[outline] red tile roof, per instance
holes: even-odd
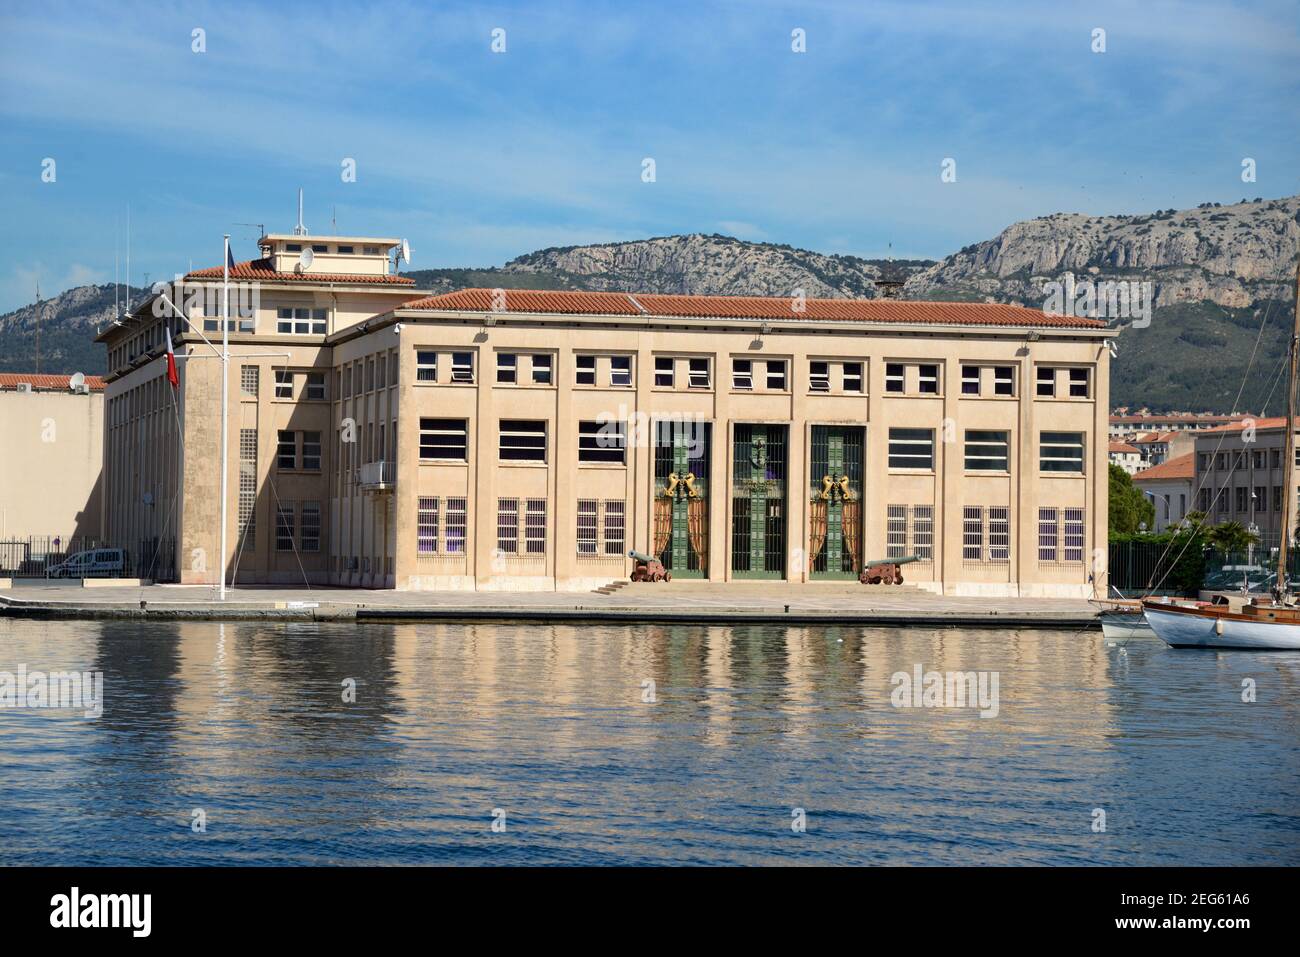
[[[1202,434],[1243,431],[1247,426],[1252,425],[1256,431],[1276,429],[1283,429],[1286,419],[1285,415],[1275,417],[1247,417],[1240,421],[1204,430],[1199,434]],[[1296,424],[1300,427],[1300,417]]]
[[[416,284],[414,278],[398,275],[338,274],[277,272],[268,258],[237,263],[230,271],[230,278],[237,280],[256,280],[266,282],[284,282],[393,285],[412,286]],[[218,266],[190,271],[186,276],[186,280],[201,279],[222,279],[224,267]]]
[[[1192,479],[1195,474],[1195,453],[1188,453],[1167,460],[1160,464],[1139,472],[1133,476],[1133,481],[1183,479]]]
[[[504,290],[504,312],[578,315],[777,319],[842,320],[880,323],[1079,328],[1105,328],[1106,321],[1049,314],[1019,306],[1001,304],[841,299],[807,299],[802,302],[803,309],[797,312],[790,297],[759,297],[671,295],[644,293],[515,290]],[[404,309],[437,311],[492,312],[495,290],[475,288],[431,296],[405,303]]]
[[[1156,422],[1227,422],[1244,418],[1242,414],[1228,415],[1222,414],[1173,413],[1164,415],[1158,414],[1146,414],[1112,415],[1108,418],[1111,424],[1131,424],[1138,425]]]
[[[14,389],[20,383],[30,383],[36,390],[60,390],[67,391],[70,387],[70,375],[37,374],[27,373],[0,373],[0,389]],[[89,386],[92,391],[102,391],[106,388],[103,378],[96,376],[85,376],[85,384]]]
[[[1109,442],[1109,453],[1125,453],[1140,454],[1140,450],[1129,444],[1124,442],[1114,441]]]
[[[1150,443],[1167,442],[1184,433],[1174,432],[1150,432],[1138,436],[1132,440],[1136,443]]]

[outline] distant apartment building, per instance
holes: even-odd
[[[1126,442],[1110,442],[1105,454],[1111,465],[1117,465],[1130,475],[1134,475],[1141,467],[1141,452]]]
[[[1109,438],[1117,440],[1129,439],[1147,433],[1198,431],[1238,422],[1244,419],[1246,415],[1226,415],[1183,413],[1138,413],[1110,415],[1109,420]]]
[[[105,381],[86,375],[75,381],[68,375],[0,373],[0,451],[4,463],[0,470],[0,543],[60,538],[60,545],[73,539],[98,539],[102,532],[101,480]]]
[[[1139,450],[1143,470],[1161,464],[1171,458],[1188,454],[1194,451],[1196,431],[1146,433],[1130,438],[1127,442]]]
[[[1177,526],[1192,508],[1195,477],[1195,456],[1193,452],[1188,452],[1136,473],[1133,478],[1134,484],[1153,502],[1155,521],[1152,531],[1161,532],[1172,526]]]
[[[1287,487],[1284,463],[1286,432],[1286,417],[1252,419],[1207,431],[1197,436],[1195,453],[1196,509],[1206,514],[1209,522],[1236,521],[1248,527],[1255,527],[1265,543],[1276,544],[1279,539],[1284,496],[1291,495],[1291,514],[1295,515],[1297,489]]]
[[[232,279],[257,285],[255,305],[231,324],[228,563],[235,581],[414,589],[581,589],[627,576],[630,548],[655,555],[682,581],[853,581],[865,560],[915,556],[906,580],[938,592],[1000,595],[1091,594],[1092,554],[1106,544],[1108,487],[1104,435],[1108,385],[1106,323],[1004,305],[472,289],[440,295],[419,294],[388,263],[394,239],[264,235],[261,259],[237,265]],[[152,297],[99,337],[109,349],[107,479],[110,527],[122,537],[167,534],[160,512],[141,507],[143,474],[156,501],[182,501],[172,520],[183,582],[215,582],[218,571],[221,362]],[[175,414],[161,346],[166,325],[173,331],[181,373]],[[219,268],[193,271],[166,296],[221,287]],[[219,296],[194,305],[191,321],[217,342]]]
[[[1142,459],[1140,450],[1127,442],[1111,441],[1108,445],[1108,459],[1110,464],[1120,467],[1129,475],[1133,475],[1142,468]]]

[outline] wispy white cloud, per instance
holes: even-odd
[[[38,285],[42,299],[48,299],[69,288],[89,284],[103,284],[112,280],[111,275],[100,269],[82,263],[50,264],[38,262],[10,263],[7,273],[0,274],[0,309],[8,311],[22,304],[35,302]]]
[[[105,261],[114,216],[130,201],[136,211],[135,278],[216,260],[212,235],[231,230],[246,251],[245,221],[289,224],[294,187],[307,186],[310,225],[323,231],[337,205],[340,228],[410,236],[423,265],[491,264],[540,247],[702,230],[871,256],[893,247],[938,256],[1025,217],[1066,209],[1110,212],[1239,197],[1238,153],[1255,156],[1273,179],[1244,188],[1252,195],[1278,195],[1298,188],[1289,161],[1300,142],[1292,63],[1300,49],[1300,25],[1283,4],[1103,3],[1081,7],[1012,0],[1006,4],[847,2],[628,5],[354,5],[324,0],[314,4],[199,3],[176,8],[87,3],[76,12],[13,6],[0,15],[0,119],[16,136],[0,146],[0,176],[10,198],[0,197],[0,214],[20,226],[0,243],[0,255]],[[61,157],[59,190],[34,193],[22,186],[47,150]],[[1094,25],[1109,32],[1105,57],[1087,50]],[[939,160],[957,158],[958,183],[940,184]],[[809,31],[806,55],[788,49],[793,26]],[[356,158],[358,183],[341,184],[339,162]],[[206,28],[207,53],[191,53],[190,31]],[[494,27],[506,29],[507,54],[488,49]],[[641,182],[641,160],[656,158],[658,181]]]

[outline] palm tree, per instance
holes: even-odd
[[[1245,527],[1240,522],[1229,521],[1210,527],[1206,533],[1206,541],[1226,557],[1231,553],[1246,551],[1250,546],[1259,543],[1259,536]]]

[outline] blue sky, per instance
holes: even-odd
[[[938,2],[469,4],[227,3],[5,4],[0,26],[0,312],[31,300],[37,276],[45,296],[79,283],[114,280],[114,245],[125,256],[126,208],[131,206],[133,282],[220,262],[222,233],[231,232],[238,258],[255,256],[255,222],[285,232],[294,224],[297,187],[306,189],[307,225],[315,232],[361,233],[409,237],[414,268],[495,264],[540,247],[712,231],[835,253],[938,257],[996,233],[1013,221],[1063,210],[1107,214],[1300,193],[1300,7],[1295,3],[1194,3]],[[1243,157],[1256,159],[1258,182],[1240,181]],[[956,159],[957,181],[940,182],[941,162]],[[341,181],[343,158],[356,159],[357,182]],[[1106,30],[1106,53],[1092,53],[1092,30]],[[56,160],[56,182],[41,182],[42,160]],[[193,29],[206,30],[206,53],[192,52]],[[644,158],[655,159],[656,182],[641,181]],[[806,31],[806,53],[790,49],[795,28]],[[490,50],[496,28],[505,29],[505,53]]]

